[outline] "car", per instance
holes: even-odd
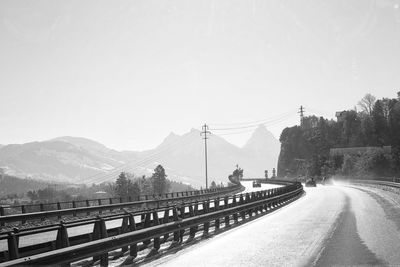
[[[261,182],[259,181],[253,181],[253,187],[261,187]]]
[[[309,179],[305,182],[305,186],[308,187],[316,187],[316,181],[312,178],[310,179]]]

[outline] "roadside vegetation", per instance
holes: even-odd
[[[321,177],[336,175],[347,177],[371,178],[395,176],[400,176],[400,92],[397,92],[397,98],[387,98],[377,99],[373,96],[368,94],[362,98],[354,109],[342,111],[336,113],[337,120],[329,120],[322,117],[310,116],[304,118],[300,126],[285,128],[280,136],[281,150],[278,165],[279,176],[296,177],[302,176]],[[330,153],[330,148],[343,148],[345,149],[337,149],[338,153]],[[355,148],[350,153],[345,148]]]
[[[33,203],[46,203],[63,201],[81,200],[114,197],[125,197],[130,196],[134,199],[141,195],[163,194],[164,193],[195,190],[189,185],[167,179],[167,174],[162,166],[158,165],[154,170],[154,172],[151,177],[141,176],[135,176],[133,173],[121,172],[114,182],[88,185],[54,184],[50,184],[44,181],[40,181],[29,179],[23,179],[7,175],[3,175],[0,179],[0,205],[15,205]]]

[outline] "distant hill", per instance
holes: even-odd
[[[30,190],[36,190],[41,189],[47,187],[49,183],[44,181],[31,179],[24,179],[11,176],[7,175],[0,175],[0,197],[8,195],[17,194],[21,194],[25,193]]]
[[[108,148],[100,143],[85,138],[75,137],[59,137],[48,141],[27,143],[18,145],[7,145],[0,148],[0,167],[8,174],[21,177],[29,177],[48,181],[61,182],[86,183],[90,184],[110,181],[115,179],[121,171],[132,172],[137,175],[150,175],[157,164],[162,164],[166,170],[169,179],[199,187],[204,185],[204,146],[198,130],[192,129],[189,133],[179,135],[172,133],[167,136],[162,143],[154,149],[141,152],[127,151],[118,151]],[[243,148],[239,148],[216,135],[212,135],[208,144],[209,181],[226,182],[228,176],[238,163],[245,171],[245,176],[263,176],[265,168],[270,170],[276,166],[279,152],[279,141],[263,126],[259,126]]]

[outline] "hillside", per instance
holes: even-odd
[[[361,105],[361,111],[351,110],[338,112],[336,121],[313,116],[305,117],[301,126],[296,126],[284,129],[280,137],[281,145],[278,167],[278,175],[295,177],[299,175],[320,176],[338,175],[364,178],[373,177],[391,177],[400,175],[400,91],[398,97],[393,99],[385,98],[375,101],[375,97],[368,108]],[[330,148],[354,148],[352,149],[339,149],[336,155],[330,154]],[[384,145],[388,149],[382,149]]]
[[[172,133],[167,136],[162,143],[154,149],[142,152],[126,151],[117,151],[106,147],[100,143],[85,138],[73,137],[59,137],[48,141],[19,144],[7,145],[0,148],[0,167],[8,174],[18,176],[57,182],[88,183],[99,183],[114,180],[121,171],[132,172],[137,175],[150,175],[157,164],[162,164],[166,170],[169,179],[200,187],[204,184],[204,146],[198,130],[193,129],[189,132],[182,135]],[[209,181],[225,182],[237,163],[245,170],[245,176],[263,176],[264,170],[276,167],[279,150],[279,143],[265,127],[259,126],[255,131],[244,147],[240,148],[215,135],[210,138],[208,145]]]
[[[49,185],[49,183],[44,181],[31,179],[23,179],[7,175],[4,175],[0,176],[0,196],[3,196],[15,194],[23,194],[30,190],[36,190],[40,189],[45,188]]]

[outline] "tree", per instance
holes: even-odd
[[[388,143],[387,140],[388,131],[387,126],[387,120],[385,117],[383,105],[381,100],[377,100],[375,104],[372,112],[372,116],[374,127],[375,133],[377,137],[377,144],[382,146]]]
[[[116,181],[114,191],[115,189],[115,195],[119,197],[126,197],[128,194],[128,180],[125,172],[121,172],[119,176]]]
[[[154,170],[154,172],[151,178],[151,180],[153,187],[154,194],[162,194],[166,192],[167,192],[168,189],[166,177],[168,176],[165,173],[165,169],[160,165],[158,165]]]
[[[369,93],[368,92],[358,103],[358,104],[362,110],[362,111],[367,113],[369,115],[373,114],[372,113],[372,112],[376,99],[377,98]]]
[[[210,189],[214,189],[218,187],[217,186],[215,182],[216,181],[212,181],[210,187]]]
[[[134,198],[140,196],[141,192],[140,186],[138,181],[133,182],[133,181],[129,179],[128,182],[128,195],[133,197]]]
[[[146,177],[143,175],[139,181],[140,191],[141,189],[141,194],[146,195],[151,195],[153,192],[153,188],[151,180],[150,182],[151,178],[146,180]]]

